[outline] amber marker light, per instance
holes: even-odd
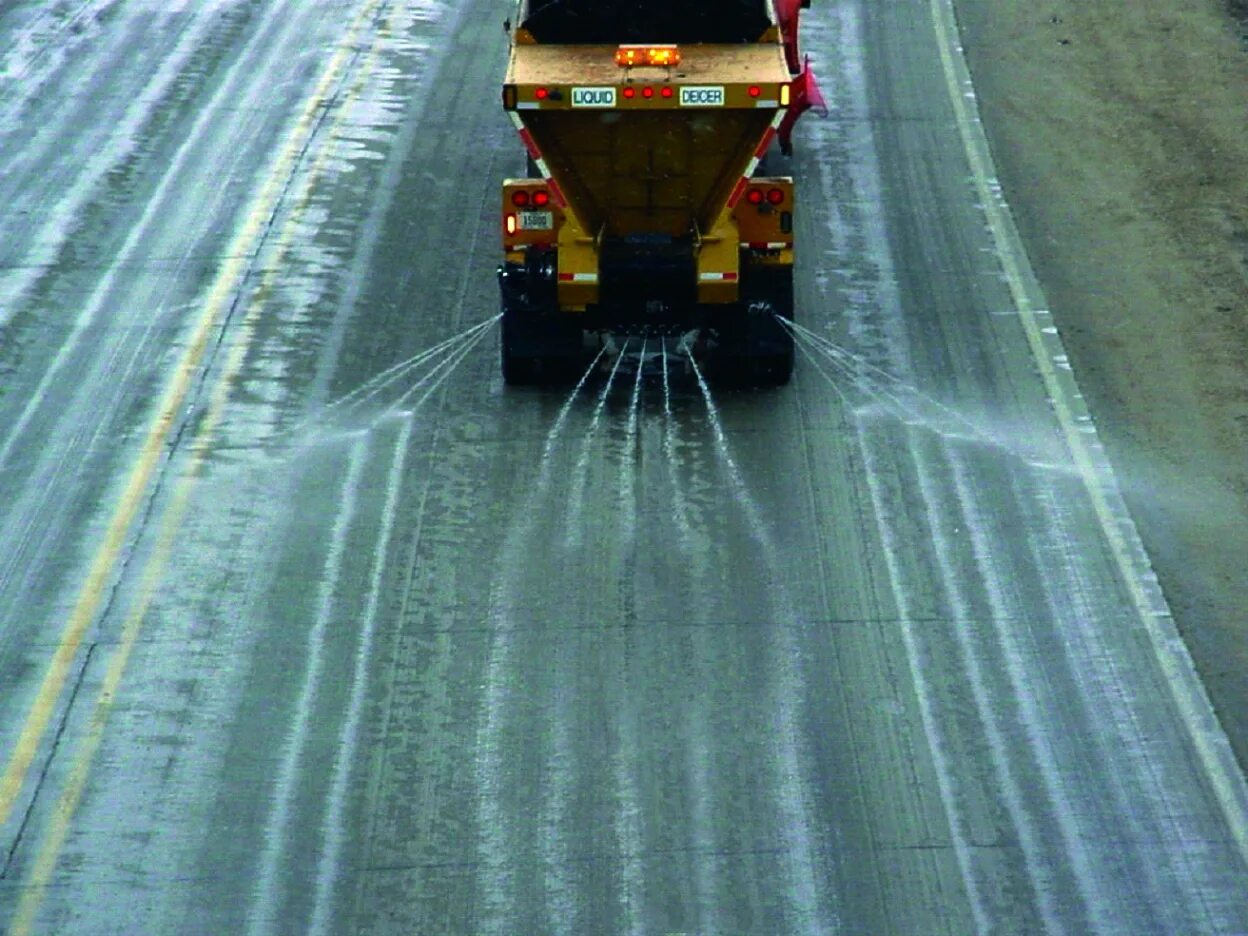
[[[675,45],[657,45],[643,46],[623,45],[618,47],[615,54],[616,64],[621,67],[649,66],[670,67],[678,65],[682,59],[679,47]]]

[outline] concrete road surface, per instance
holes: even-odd
[[[800,184],[797,375],[785,390],[727,394],[653,344],[644,370],[605,357],[575,391],[507,390],[497,374],[498,182],[523,171],[523,153],[499,101],[506,4],[425,0],[28,0],[0,10],[0,919],[9,933],[883,934],[1248,933],[1248,797],[1127,516],[994,180],[947,0],[823,0],[808,15],[805,35],[833,113],[804,123],[792,171]]]

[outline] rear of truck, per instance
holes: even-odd
[[[558,383],[582,372],[588,347],[607,336],[663,337],[691,353],[706,355],[713,373],[734,382],[774,386],[788,381],[793,365],[793,340],[782,320],[793,318],[794,180],[755,174],[777,133],[790,129],[795,111],[807,105],[814,80],[794,62],[797,1],[779,0],[791,17],[785,25],[773,0],[705,0],[701,3],[646,0],[521,0],[502,98],[528,153],[529,177],[504,180],[502,196],[504,262],[499,271],[503,311],[502,369],[507,383]]]

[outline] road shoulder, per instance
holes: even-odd
[[[1248,124],[1245,120],[1248,54],[1233,20],[1215,0],[1200,0],[1177,11],[1165,0],[1104,7],[1058,0],[1039,7],[1021,0],[955,0],[963,39],[1001,181],[1131,509],[1179,625],[1241,764],[1248,763],[1248,589],[1243,557],[1248,554],[1248,218]]]

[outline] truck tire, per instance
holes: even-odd
[[[584,365],[581,329],[553,314],[543,314],[511,308],[504,305],[500,341],[500,364],[504,382],[509,386],[564,385],[580,377]]]
[[[505,314],[502,323],[500,347],[500,362],[502,375],[505,383],[512,386],[527,386],[537,383],[540,373],[537,361],[533,356],[519,353],[515,348],[517,324]]]

